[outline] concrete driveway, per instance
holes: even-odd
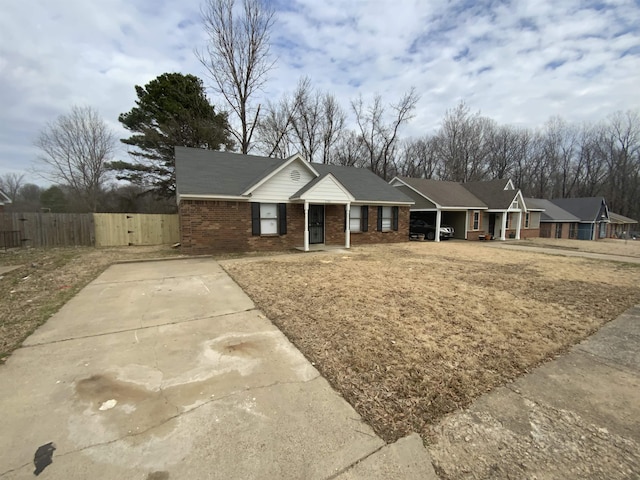
[[[435,478],[429,458],[415,434],[387,447],[321,376],[212,259],[183,260],[114,265],[84,289],[26,341],[0,369],[0,408],[2,412],[0,446],[0,479],[33,478],[34,474],[50,479],[284,479]]]

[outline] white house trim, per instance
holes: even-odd
[[[262,178],[243,193],[243,195],[249,195],[255,190],[280,172],[291,164],[297,161],[301,163],[307,169],[317,178],[320,174],[312,167],[310,163],[305,160],[300,154],[296,154],[290,157],[277,168]]]
[[[308,202],[316,204],[342,204],[354,202],[356,200],[351,193],[330,173],[329,173],[310,188],[299,196],[295,198]],[[339,195],[335,198],[328,198],[326,194],[320,195],[316,195],[317,190],[324,188],[326,188],[328,183],[328,186],[336,188],[341,195]]]
[[[217,195],[195,194],[186,194],[182,195],[178,194],[176,195],[178,204],[182,200],[215,200],[230,201],[234,200],[239,201],[248,201],[251,199],[245,196],[227,195]]]

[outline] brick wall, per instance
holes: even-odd
[[[183,253],[194,254],[201,254],[254,251],[280,251],[302,246],[304,241],[304,206],[300,204],[287,204],[287,234],[280,235],[253,236],[251,225],[251,202],[208,201],[182,200],[179,207],[181,244]],[[377,206],[369,206],[369,232],[353,233],[351,237],[351,244],[386,243],[408,241],[409,223],[409,207],[399,207],[399,231],[377,232]],[[325,245],[345,245],[344,219],[344,205],[325,205]]]

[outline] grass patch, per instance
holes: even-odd
[[[635,265],[488,248],[473,242],[405,243],[354,248],[347,254],[307,254],[223,262],[224,267],[257,304],[388,443],[416,430],[428,438],[430,427],[447,414],[470,404],[478,396],[518,377],[540,363],[565,351],[635,304],[640,303],[640,267]]]
[[[18,266],[18,268],[0,275],[0,363],[4,362],[10,353],[21,345],[24,340],[57,311],[80,290],[113,263],[123,260],[175,256],[179,253],[166,246],[152,247],[94,248],[87,247],[38,249],[17,249],[0,252],[0,266]]]

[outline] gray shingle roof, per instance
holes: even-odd
[[[279,159],[234,153],[184,147],[175,147],[176,159],[176,182],[177,190],[180,195],[224,195],[239,196],[262,178],[286,161]]]
[[[184,147],[176,147],[176,180],[177,190],[180,195],[225,195],[238,196],[287,161],[286,160]],[[412,200],[369,170],[352,167],[345,167],[312,163],[311,166],[321,175],[309,183],[291,198],[295,198],[312,186],[325,176],[330,173],[355,197],[356,201],[373,203],[382,202],[413,203]]]
[[[609,212],[609,215],[611,223],[624,224],[634,224],[638,223],[638,221],[613,212]]]
[[[483,209],[487,208],[487,204],[466,189],[464,185],[456,182],[443,181],[437,180],[406,177],[398,177],[405,183],[436,203],[444,208],[479,208]]]
[[[578,222],[581,220],[574,215],[548,200],[542,199],[525,198],[525,203],[527,206],[531,205],[535,208],[542,208],[545,210],[541,214],[541,222]]]
[[[464,183],[461,185],[487,205],[489,209],[508,209],[516,196],[517,190],[504,190],[509,180],[507,179],[495,179],[497,180],[472,182]]]
[[[601,209],[604,199],[603,197],[584,197],[580,198],[573,198],[551,199],[552,203],[569,212],[579,218],[583,222],[592,222],[596,221]]]

